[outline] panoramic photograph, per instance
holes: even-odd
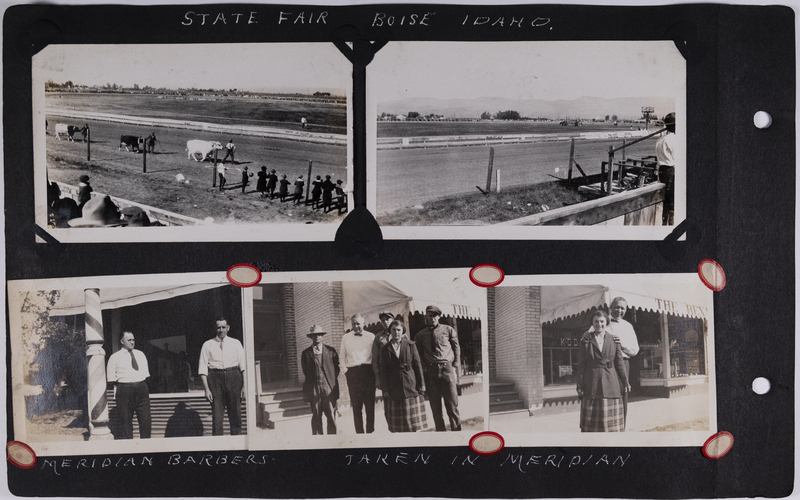
[[[685,212],[685,131],[679,126],[685,122],[685,62],[672,42],[500,42],[496,43],[416,42],[392,42],[378,52],[368,71],[377,124],[373,177],[376,218],[383,226],[472,225],[674,225],[676,208],[679,215]]]
[[[35,109],[44,134],[45,159],[35,164],[46,186],[47,225],[52,228],[76,228],[228,225],[235,224],[323,224],[340,222],[348,210],[348,90],[351,86],[349,62],[332,44],[180,44],[171,45],[134,45],[50,46],[34,57]]]

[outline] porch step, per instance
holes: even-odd
[[[527,412],[524,401],[520,398],[513,382],[500,381],[490,382],[489,395],[490,406],[489,410],[492,415],[497,413],[522,410]]]
[[[528,411],[525,408],[524,401],[519,399],[513,399],[511,400],[502,401],[500,402],[490,401],[490,413],[501,412],[505,411],[518,410],[523,410]]]
[[[529,411],[526,409],[515,409],[517,410],[500,411],[496,412],[492,412],[490,416],[490,426],[492,422],[515,420],[518,420],[528,418],[531,416]]]
[[[273,429],[288,421],[305,418],[311,415],[310,405],[303,401],[303,393],[301,388],[295,387],[287,387],[263,392],[258,395],[257,420],[258,427]]]
[[[498,402],[512,400],[520,398],[518,392],[514,391],[498,391],[500,392],[490,391],[490,402]]]

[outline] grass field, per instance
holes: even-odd
[[[57,140],[54,134],[55,123],[72,123],[63,117],[47,116],[49,127],[46,138],[47,168],[50,179],[76,185],[81,174],[89,175],[93,190],[198,219],[213,218],[216,223],[254,222],[335,223],[343,219],[334,212],[324,214],[306,207],[262,199],[255,190],[257,177],[253,177],[244,195],[241,191],[241,172],[246,165],[253,174],[263,165],[276,169],[279,175],[285,173],[292,184],[299,174],[307,177],[309,160],[313,161],[313,176],[331,174],[333,179],[346,180],[346,147],[248,136],[233,136],[236,144],[236,163],[226,163],[228,184],[223,192],[212,186],[213,161],[197,162],[187,158],[186,142],[191,139],[214,140],[224,144],[232,137],[214,133],[177,129],[147,128],[107,122],[89,122],[91,130],[91,161],[87,162],[86,143]],[[120,135],[146,136],[153,130],[159,140],[155,153],[147,155],[147,173],[142,172],[143,155],[119,150]],[[182,174],[189,183],[176,181],[176,174]],[[223,150],[218,159],[225,157]]]
[[[388,214],[378,216],[377,221],[383,226],[460,225],[481,225],[498,223],[589,200],[590,198],[573,189],[561,186],[558,182],[547,182],[526,186],[520,186],[485,195],[477,191],[473,193],[439,199],[426,204],[421,208],[404,209]]]
[[[460,146],[447,148],[379,150],[377,154],[377,215],[379,221],[402,220],[405,215],[398,213],[419,205],[425,207],[436,200],[465,196],[477,193],[476,184],[485,190],[490,150],[489,146]],[[554,176],[566,179],[570,148],[569,141],[500,145],[494,146],[494,170],[500,170],[501,192],[510,188],[545,183],[550,186]],[[610,145],[621,145],[621,140],[584,140],[575,142],[575,159],[588,175],[600,173],[602,161],[607,161],[607,152]],[[641,157],[654,154],[656,138],[651,138],[636,144],[627,150],[627,157]],[[491,221],[492,215],[484,214],[477,218]],[[473,219],[472,214],[464,213],[463,220]],[[439,220],[429,220],[426,224],[439,224]],[[581,176],[576,168],[572,177]],[[549,205],[551,209],[559,207],[545,202],[540,202]]]
[[[379,121],[377,125],[377,134],[379,138],[386,137],[444,136],[457,135],[495,135],[533,133],[540,134],[558,134],[564,136],[576,136],[582,133],[595,132],[618,132],[631,131],[630,124],[621,124],[617,126],[607,123],[588,123],[580,127],[570,126],[562,126],[555,122],[519,121],[487,121],[465,122],[383,122]],[[635,124],[634,129],[635,130],[642,124]],[[658,130],[651,126],[650,130]]]
[[[214,101],[190,99],[186,96],[179,99],[171,95],[162,96],[147,94],[98,94],[58,93],[46,95],[46,107],[56,110],[77,110],[145,117],[198,121],[225,124],[276,126],[291,130],[301,130],[300,119],[305,115],[309,124],[309,131],[346,135],[346,106],[341,104],[318,102],[296,101],[288,101],[248,98],[218,98]]]

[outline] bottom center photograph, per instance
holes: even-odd
[[[486,429],[484,354],[486,291],[470,282],[467,274],[454,270],[433,270],[421,276],[419,272],[387,271],[374,273],[376,278],[367,280],[266,282],[280,277],[266,275],[260,284],[252,288],[252,320],[255,390],[251,409],[256,426],[248,431],[250,448],[308,448],[348,446],[351,442],[363,445],[429,444],[434,431],[437,444],[462,444],[469,436]]]

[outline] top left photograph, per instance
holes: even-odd
[[[261,43],[255,44],[51,45],[32,57],[36,223],[62,242],[145,241],[293,241],[334,240],[336,228],[352,207],[352,66],[332,43]]]

